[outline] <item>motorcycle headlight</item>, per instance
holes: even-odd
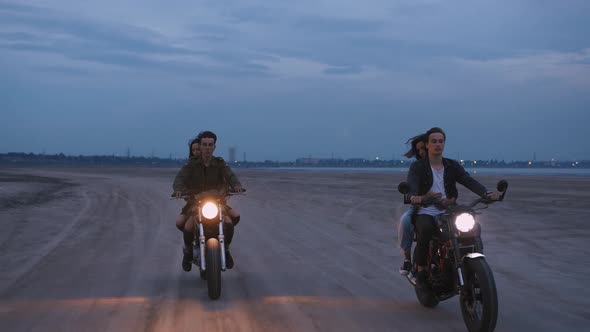
[[[219,211],[217,205],[211,202],[207,202],[203,205],[202,210],[202,215],[207,219],[212,219],[216,217]]]
[[[471,214],[467,213],[463,213],[459,215],[458,215],[455,222],[456,228],[461,232],[468,232],[473,229],[475,224],[475,220],[473,216]]]

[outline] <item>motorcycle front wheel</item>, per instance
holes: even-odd
[[[489,332],[494,331],[497,322],[498,306],[497,292],[494,278],[491,269],[483,257],[465,260],[465,288],[460,297],[460,304],[463,318],[469,332]]]
[[[221,294],[221,257],[220,246],[218,240],[214,238],[210,238],[206,244],[206,274],[208,290],[208,294],[209,298],[214,300],[219,298]]]

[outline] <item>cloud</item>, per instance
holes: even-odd
[[[19,3],[1,2],[0,3],[0,12],[11,13],[42,13],[43,9],[37,7],[25,5]]]
[[[0,26],[9,32],[0,33],[0,49],[57,54],[73,60],[112,65],[133,69],[170,71],[179,74],[183,73],[205,75],[230,75],[238,77],[253,76],[268,76],[268,69],[251,61],[260,58],[252,53],[213,50],[191,46],[177,46],[177,41],[150,30],[129,25],[68,16],[57,12],[26,6],[22,6],[2,3],[0,7]],[[226,32],[231,30],[218,27],[199,25],[200,28],[207,27],[209,31]]]
[[[190,24],[189,28],[193,35],[192,38],[193,41],[204,40],[208,42],[215,43],[221,43],[230,41],[233,39],[239,38],[240,34],[239,30],[226,25],[219,24],[199,23],[194,24]]]
[[[0,1],[0,91],[6,104],[0,112],[13,114],[16,122],[35,117],[40,125],[65,123],[72,128],[98,132],[117,127],[121,134],[108,143],[114,146],[125,140],[129,128],[135,128],[137,137],[163,151],[193,134],[196,128],[216,128],[227,142],[238,142],[254,156],[256,147],[265,146],[257,157],[291,159],[319,142],[300,134],[311,127],[315,133],[334,135],[338,139],[323,139],[317,151],[351,151],[349,157],[391,151],[393,145],[432,125],[447,127],[465,151],[479,152],[481,144],[472,143],[470,137],[500,128],[507,144],[489,149],[516,156],[527,147],[509,151],[514,132],[531,137],[530,142],[542,142],[531,115],[554,126],[554,145],[558,152],[569,144],[574,133],[561,129],[570,124],[557,115],[557,109],[580,123],[587,123],[589,60],[590,1],[573,0],[565,2],[509,1],[376,0],[364,2],[352,0],[275,0],[190,0],[141,2],[110,0],[95,2],[71,0]],[[46,134],[22,131],[22,136],[34,135],[38,142],[51,142]],[[372,142],[370,152],[358,139],[359,132]],[[4,136],[14,131],[1,127]],[[586,142],[579,134],[572,141]]]
[[[357,34],[362,36],[374,34],[378,33],[384,26],[384,22],[378,20],[343,18],[329,18],[309,16],[306,16],[295,19],[291,26],[295,32],[307,35],[312,34],[315,36],[329,35],[327,36],[341,35],[349,36]]]
[[[362,68],[358,66],[345,66],[343,67],[331,67],[324,69],[324,73],[332,75],[340,75],[355,74],[359,74],[362,72]]]
[[[487,74],[488,77],[495,76],[496,79],[508,80],[519,83],[524,83],[550,79],[557,80],[570,86],[578,87],[584,89],[590,89],[590,47],[577,52],[559,52],[551,51],[532,54],[527,54],[514,57],[493,59],[489,60],[457,59],[457,64],[471,70]]]
[[[31,69],[36,72],[42,72],[50,74],[54,74],[71,76],[80,77],[87,77],[92,75],[88,70],[73,67],[63,66],[46,66],[42,65],[40,66],[32,66]]]
[[[277,8],[270,8],[266,6],[257,5],[259,6],[249,6],[238,8],[227,8],[221,11],[222,15],[230,19],[230,22],[235,23],[247,23],[251,22],[255,23],[270,24],[275,23],[279,21],[282,15],[281,11]]]

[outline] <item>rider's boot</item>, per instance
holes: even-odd
[[[182,266],[183,270],[187,272],[191,271],[193,258],[193,251],[192,244],[189,248],[185,245],[183,248],[183,255]]]
[[[183,237],[184,243],[183,254],[182,267],[184,271],[191,271],[192,267],[193,255],[193,245],[194,235],[190,232],[185,232],[187,231],[183,232]]]
[[[183,234],[183,239],[184,243],[183,254],[182,267],[184,271],[191,271],[193,258],[193,248],[194,234],[191,232],[184,231]]]
[[[226,248],[225,254],[226,264],[226,268],[228,269],[232,269],[234,265],[233,257],[232,256],[228,248]]]
[[[399,270],[399,273],[402,275],[408,275],[410,272],[412,268],[412,265],[410,259],[405,259],[402,265]]]
[[[191,248],[183,247],[183,255],[182,266],[183,270],[187,272],[191,271],[193,258],[193,250],[191,246]]]
[[[232,223],[235,227],[239,222],[241,218],[241,216],[239,215],[235,216],[230,216],[230,218],[232,222]]]

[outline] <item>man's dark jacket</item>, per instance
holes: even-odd
[[[458,191],[456,185],[457,182],[461,184],[479,196],[484,197],[488,190],[481,184],[470,176],[458,162],[451,159],[443,158],[444,172],[444,179],[445,193],[448,199],[458,197]],[[407,178],[407,182],[409,186],[409,196],[421,196],[426,194],[431,188],[433,184],[433,176],[431,166],[427,158],[415,161],[411,166]]]
[[[222,190],[226,189],[228,185],[233,188],[236,185],[241,185],[235,174],[231,170],[225,161],[220,157],[212,157],[209,166],[205,166],[200,157],[191,157],[188,161],[182,168],[177,175],[173,184],[173,190],[183,192],[189,191],[198,193],[210,190]]]

